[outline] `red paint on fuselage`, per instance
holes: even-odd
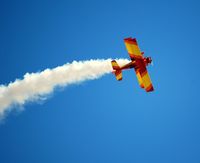
[[[130,69],[133,68],[137,69],[139,67],[148,66],[148,63],[149,65],[152,61],[151,57],[145,57],[147,58],[139,59],[135,59],[130,62],[127,64],[119,68],[122,70]]]

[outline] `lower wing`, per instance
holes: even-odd
[[[148,92],[150,92],[154,90],[151,80],[145,65],[143,64],[141,64],[136,70],[135,68],[136,75],[139,83],[141,87],[142,88],[143,88]]]

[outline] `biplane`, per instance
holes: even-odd
[[[131,61],[127,64],[120,67],[116,61],[114,60],[111,61],[114,75],[115,73],[116,78],[118,81],[122,80],[122,70],[124,70],[134,68],[136,74],[140,87],[145,89],[148,92],[150,92],[154,90],[150,77],[147,70],[146,66],[152,62],[152,61],[151,57],[144,57],[144,52],[141,52],[137,43],[137,40],[134,38],[125,38],[124,40],[126,48],[131,59]]]

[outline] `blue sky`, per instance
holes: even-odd
[[[149,66],[148,69],[155,88],[155,92],[148,94],[139,87],[133,70],[123,72],[124,78],[122,82],[117,82],[112,74],[93,81],[88,81],[78,85],[72,85],[62,90],[58,90],[46,101],[42,103],[28,103],[23,108],[24,112],[12,111],[0,125],[0,162],[27,162],[68,162],[72,163],[117,162],[134,162],[138,163],[155,162],[177,162],[200,162],[199,152],[200,148],[200,122],[199,117],[200,113],[199,86],[199,73],[200,11],[200,2],[194,0],[170,1],[149,1],[145,0],[137,1],[132,0],[114,1],[82,1],[78,0],[70,1],[24,1],[9,1],[1,0],[0,5],[0,66],[0,83],[5,84],[18,78],[22,78],[26,72],[37,72],[47,68],[52,68],[74,60],[79,60],[117,58],[129,58],[122,39],[129,36],[136,37],[142,51],[144,51],[146,56],[151,56],[154,62],[154,66]]]

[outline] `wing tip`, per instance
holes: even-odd
[[[128,37],[129,38],[125,38],[124,41],[127,43],[134,44],[138,45],[137,44],[136,38]]]
[[[154,90],[153,86],[151,85],[145,89],[147,93],[148,92],[153,92]]]

